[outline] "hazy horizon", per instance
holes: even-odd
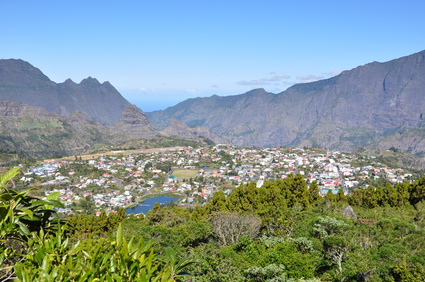
[[[0,29],[3,39],[0,49],[1,58],[18,58],[27,61],[41,70],[52,80],[59,83],[69,78],[77,83],[90,75],[101,82],[108,81],[128,100],[146,111],[163,109],[189,98],[211,96],[215,94],[222,96],[241,94],[256,88],[264,88],[267,92],[278,93],[297,83],[310,82],[331,77],[344,70],[348,70],[374,61],[383,62],[412,54],[425,49],[425,38],[421,34],[425,19],[422,14],[425,2],[417,0],[376,2],[364,1],[243,1],[128,1],[124,2],[108,1],[99,2],[78,0],[70,2],[48,0],[40,2],[34,1],[0,1],[0,9],[5,11],[0,19]]]

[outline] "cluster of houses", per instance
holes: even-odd
[[[175,185],[171,188],[167,185],[164,190],[186,192],[194,188],[198,189],[197,195],[207,199],[218,189],[223,189],[215,184],[230,181],[234,185],[245,183],[256,182],[257,187],[261,187],[265,181],[270,181],[278,179],[285,179],[290,173],[303,175],[308,184],[317,181],[322,196],[329,192],[336,194],[341,188],[346,194],[358,188],[360,183],[364,183],[368,179],[375,180],[379,178],[383,178],[392,183],[403,182],[413,175],[398,168],[389,168],[374,161],[374,156],[364,157],[371,165],[363,166],[354,166],[359,157],[354,155],[337,152],[320,152],[320,150],[304,149],[299,148],[295,149],[282,148],[250,149],[219,145],[210,152],[206,152],[200,149],[186,152],[190,164],[197,163],[205,163],[205,158],[210,162],[219,164],[218,169],[199,169],[198,174],[204,177],[204,183],[193,182],[195,185],[184,184],[179,186]],[[223,161],[223,155],[228,156]],[[183,158],[179,161],[183,164]],[[172,178],[169,183],[173,183]],[[364,184],[365,188],[369,184]]]
[[[68,207],[61,212],[72,212],[81,207],[79,203],[84,200],[92,204],[94,209],[112,211],[122,207],[127,207],[141,200],[149,194],[179,193],[182,203],[190,204],[206,202],[218,190],[223,190],[227,193],[240,184],[255,182],[258,188],[266,181],[285,179],[290,174],[301,174],[310,185],[314,180],[318,183],[321,194],[336,193],[341,189],[346,193],[366,186],[367,180],[375,180],[383,178],[393,183],[405,181],[412,175],[399,168],[389,168],[375,161],[373,157],[361,157],[363,162],[358,162],[360,157],[349,154],[311,149],[267,148],[261,149],[243,148],[227,145],[217,145],[213,147],[196,148],[186,147],[167,149],[159,149],[153,152],[147,152],[113,155],[105,155],[88,160],[45,160],[37,166],[29,168],[20,180],[44,190],[45,195],[59,191],[61,201]],[[178,170],[193,171],[192,177],[187,178],[177,177],[173,173]],[[355,163],[363,163],[362,167]]]

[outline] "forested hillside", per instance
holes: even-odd
[[[127,218],[122,210],[116,214],[86,215],[74,215],[66,219],[52,219],[55,207],[61,206],[53,194],[43,201],[30,196],[31,191],[15,191],[6,183],[18,173],[15,169],[0,177],[2,188],[0,199],[0,241],[1,281],[13,278],[23,281],[301,281],[394,281],[423,281],[425,271],[425,178],[412,183],[402,183],[357,190],[349,197],[342,193],[319,196],[316,182],[308,186],[301,175],[291,175],[286,179],[266,183],[259,189],[254,183],[238,186],[227,196],[219,190],[205,206],[184,209],[176,206],[164,207],[157,205],[145,216]]]

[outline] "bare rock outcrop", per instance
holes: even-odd
[[[425,130],[424,124],[425,104],[425,50],[418,53],[383,63],[375,62],[349,70],[331,78],[309,83],[297,84],[278,94],[269,93],[262,89],[256,89],[240,95],[222,97],[215,95],[210,97],[189,99],[165,110],[147,113],[157,128],[164,128],[173,117],[189,126],[203,126],[209,128],[211,132],[222,136],[235,145],[267,147],[282,146],[311,146],[322,147],[333,150],[354,151],[362,147],[385,146],[407,149],[419,156],[425,154],[424,145]]]
[[[211,132],[207,127],[203,127],[199,126],[189,127],[185,124],[173,118],[169,121],[169,125],[165,129],[161,131],[161,134],[168,136],[176,136],[184,139],[195,140],[199,139],[199,137],[203,137],[208,139],[212,141],[217,144],[222,143],[230,143],[226,139],[218,135]]]

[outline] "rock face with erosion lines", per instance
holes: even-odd
[[[39,70],[25,61],[12,59],[8,60],[0,60],[0,135],[0,153],[15,154],[22,154],[34,157],[46,157],[83,154],[97,148],[109,147],[129,143],[139,144],[141,140],[152,140],[146,143],[155,144],[155,140],[170,136],[176,136],[206,143],[207,138],[212,137],[217,140],[223,140],[215,134],[211,134],[207,128],[200,128],[192,129],[183,124],[179,127],[177,134],[159,132],[142,110],[128,102],[109,82],[99,83],[96,79],[89,77],[78,84],[69,79],[62,83],[57,84],[53,82]],[[171,130],[177,128],[171,125]]]
[[[106,125],[110,125],[118,123],[125,108],[130,104],[109,82],[99,83],[96,79],[89,77],[83,80],[78,84],[69,79],[62,83],[58,84],[52,81],[39,70],[23,60],[7,59],[9,60],[0,60],[0,100],[5,100],[10,99],[16,102],[44,108],[49,112],[55,112],[63,116],[69,116],[73,114],[77,111],[81,112],[87,119]]]
[[[297,84],[278,94],[269,93],[262,89],[256,89],[240,95],[222,97],[215,95],[210,97],[189,99],[165,110],[146,113],[158,129],[166,128],[169,121],[173,118],[182,122],[189,126],[202,126],[238,145],[267,147],[280,146],[316,146],[335,150],[354,151],[360,148],[384,148],[395,147],[420,156],[425,154],[425,129],[424,125],[425,111],[425,50],[418,53],[383,63],[375,62],[346,71],[332,78],[309,83]]]

